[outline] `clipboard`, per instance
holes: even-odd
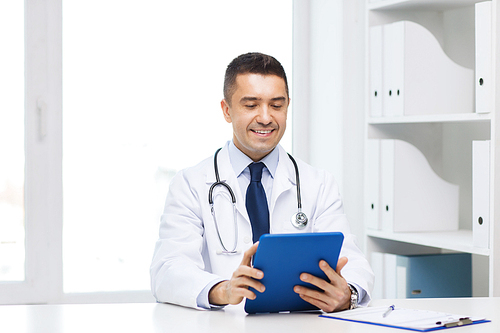
[[[256,300],[245,299],[245,311],[250,314],[318,310],[315,306],[303,300],[298,294],[293,291],[294,286],[299,285],[311,288],[316,287],[299,279],[300,274],[305,272],[329,281],[319,266],[320,260],[324,260],[332,267],[336,267],[344,237],[340,232],[323,232],[321,233],[279,234],[265,234],[260,237],[258,248],[253,261],[253,266],[263,271],[264,276],[261,281],[267,289],[262,293],[250,288],[256,295]]]
[[[322,314],[321,317],[361,323],[402,329],[420,332],[427,332],[468,325],[490,322],[491,321],[484,318],[466,316],[454,314],[424,310],[409,309],[392,306],[392,311],[385,307],[373,307],[359,308],[352,310],[348,310],[336,313],[326,314]]]

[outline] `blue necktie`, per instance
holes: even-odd
[[[260,236],[263,234],[269,233],[269,213],[266,194],[261,182],[262,170],[265,165],[262,162],[249,164],[249,167],[251,176],[251,180],[246,193],[246,207],[251,223],[253,235],[253,241],[254,243],[259,240]]]

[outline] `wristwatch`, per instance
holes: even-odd
[[[358,299],[359,295],[355,287],[350,284],[348,284],[349,287],[351,291],[350,303],[349,310],[350,310],[354,309],[358,307]]]

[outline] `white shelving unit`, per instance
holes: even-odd
[[[428,114],[405,116],[371,116],[370,109],[370,52],[370,27],[384,25],[404,20],[414,22],[423,26],[433,34],[448,57],[454,62],[471,70],[475,70],[475,4],[479,0],[366,0],[366,51],[365,66],[366,70],[365,139],[398,139],[406,141],[417,147],[424,155],[435,173],[448,182],[459,185],[460,190],[459,207],[459,231],[402,233],[365,228],[365,248],[368,259],[372,252],[392,253],[401,255],[458,252],[472,253],[473,257],[473,296],[500,296],[500,228],[496,228],[495,213],[500,216],[500,182],[494,175],[500,175],[500,120],[496,116],[499,100],[500,76],[496,68],[500,68],[498,39],[500,35],[498,24],[499,10],[499,0],[492,0],[492,51],[493,85],[491,101],[493,107],[490,113],[476,113],[473,106],[468,113],[455,113],[451,110],[443,110],[443,114]],[[473,140],[490,140],[490,248],[473,247],[472,218],[472,144]],[[373,167],[366,161],[365,169]],[[366,207],[372,203],[365,202]]]

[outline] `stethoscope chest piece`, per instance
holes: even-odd
[[[298,213],[293,214],[291,218],[291,221],[292,225],[298,229],[302,229],[306,227],[308,222],[308,219],[305,213],[301,212],[296,212]]]

